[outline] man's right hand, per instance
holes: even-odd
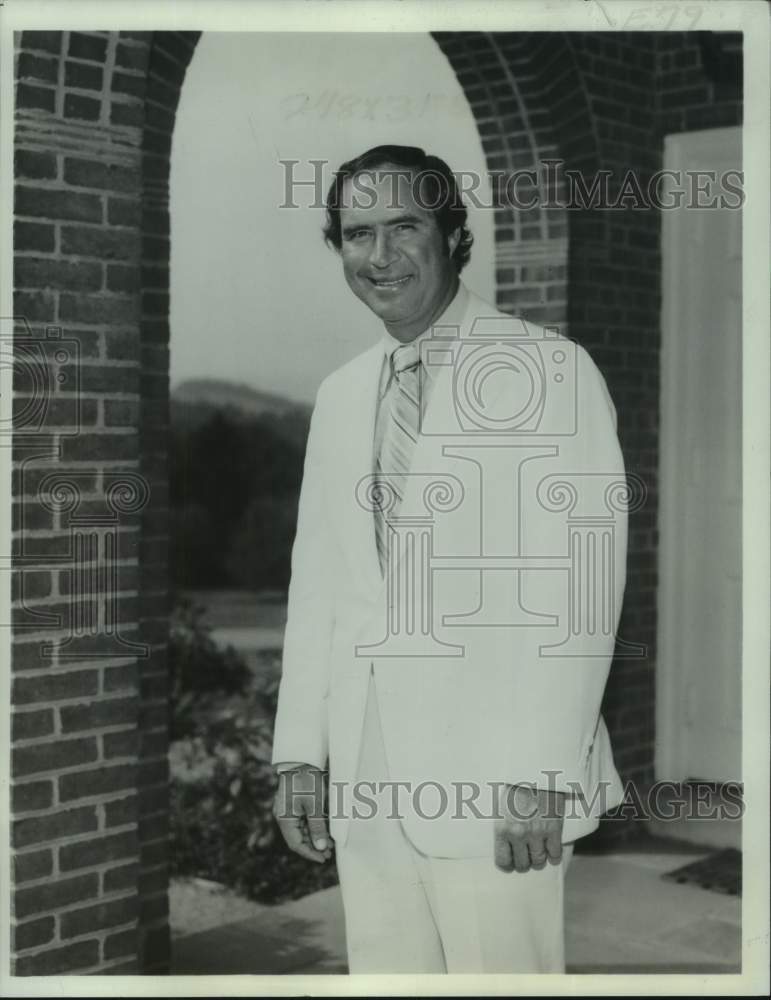
[[[306,763],[299,767],[279,773],[279,782],[273,808],[273,812],[283,837],[290,849],[306,859],[322,864],[332,857],[331,841],[324,812],[324,771]]]

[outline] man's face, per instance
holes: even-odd
[[[432,212],[419,206],[420,194],[404,174],[398,180],[393,172],[399,168],[380,167],[373,171],[345,181],[340,215],[342,240],[341,253],[345,278],[352,291],[395,332],[408,329],[414,335],[427,327],[447,301],[456,277],[456,270],[450,255],[457,245],[460,235],[457,230],[447,241],[442,235]]]

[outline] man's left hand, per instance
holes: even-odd
[[[495,864],[501,871],[525,873],[531,869],[540,870],[548,863],[556,865],[562,861],[562,833],[564,818],[564,793],[536,788],[525,785],[504,785],[501,796],[500,818],[495,820]]]

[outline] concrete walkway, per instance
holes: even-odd
[[[661,840],[643,850],[630,849],[601,855],[576,854],[566,876],[566,948],[568,973],[734,973],[740,971],[740,899],[689,885],[681,885],[663,880],[661,875],[705,856],[710,849]],[[183,908],[191,906],[190,887],[177,883],[172,892],[173,974],[229,974],[346,973],[344,922],[339,890],[336,886],[279,906],[263,906],[236,898],[217,898],[217,890],[212,888],[208,919],[198,890],[194,933],[181,926]]]

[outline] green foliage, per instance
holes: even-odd
[[[170,734],[172,740],[194,734],[209,711],[213,694],[230,695],[246,691],[251,681],[251,673],[243,660],[232,647],[222,650],[214,642],[202,620],[205,609],[188,598],[177,598],[171,620],[168,652],[171,714]]]
[[[248,418],[216,409],[200,422],[178,421],[171,428],[169,463],[169,487],[172,512],[171,568],[174,582],[181,587],[239,586],[286,587],[308,425],[307,416],[299,412],[281,419],[272,413]]]
[[[201,621],[201,610],[184,601],[176,614],[170,647],[174,694],[172,701],[174,741],[171,748],[171,827],[173,874],[194,875],[220,882],[259,902],[280,902],[337,883],[335,864],[315,866],[287,850],[271,812],[276,783],[270,757],[277,696],[280,652],[264,651],[257,669],[252,673],[233,649],[222,651],[213,643]]]
[[[230,574],[237,584],[248,589],[262,589],[272,587],[287,588],[289,583],[291,550],[296,528],[298,497],[295,493],[277,496],[257,496],[251,501],[235,533],[231,551],[226,564]]]

